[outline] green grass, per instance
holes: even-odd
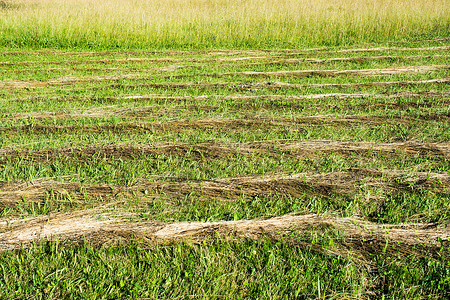
[[[164,245],[153,245],[150,249],[138,244],[123,246],[107,246],[99,249],[87,244],[76,246],[57,243],[43,243],[28,250],[21,250],[0,254],[3,275],[0,279],[2,297],[24,298],[31,296],[36,299],[53,299],[70,297],[75,299],[96,298],[116,299],[155,298],[219,298],[234,299],[238,298],[257,299],[265,298],[336,299],[356,299],[381,296],[392,299],[437,299],[446,297],[450,288],[449,265],[446,259],[429,260],[418,257],[391,257],[381,253],[372,259],[370,269],[361,266],[360,262],[347,258],[333,256],[307,249],[289,242],[265,240],[257,241],[227,241],[217,237],[200,244],[182,243],[171,243]],[[332,240],[316,241],[325,244],[325,249],[333,251]]]
[[[449,36],[449,9],[445,0],[425,1],[421,0],[409,1],[404,0],[394,2],[381,0],[375,1],[362,0],[355,3],[343,0],[325,1],[298,0],[292,1],[263,1],[259,0],[245,1],[214,0],[201,2],[192,0],[166,0],[155,3],[148,1],[139,2],[110,0],[98,2],[86,1],[77,2],[56,0],[42,2],[11,0],[6,0],[0,9],[1,20],[0,25],[0,46],[9,49],[50,48],[69,49],[161,49],[249,48],[287,48],[303,46],[329,46],[396,41],[405,41]]]

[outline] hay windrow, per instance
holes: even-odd
[[[221,200],[231,201],[245,197],[267,196],[277,194],[300,197],[306,193],[326,197],[336,194],[348,197],[353,195],[361,189],[382,188],[387,192],[394,193],[401,191],[408,191],[412,192],[424,189],[446,194],[450,193],[450,177],[444,173],[432,173],[422,172],[408,173],[392,170],[353,169],[345,172],[338,172],[314,174],[310,173],[302,173],[291,175],[276,175],[237,177],[203,181],[175,178],[171,180],[140,181],[132,186],[117,186],[102,184],[88,184],[67,181],[63,182],[44,178],[28,182],[12,183],[3,183],[0,187],[0,207],[13,207],[22,202],[29,203],[45,201],[51,194],[53,198],[69,196],[72,201],[82,201],[93,198],[111,201],[127,195],[139,195],[143,197],[149,195],[164,195],[176,198],[182,198],[191,193]]]
[[[239,94],[233,95],[223,95],[215,94],[196,96],[168,96],[155,94],[141,95],[130,95],[121,97],[122,99],[131,100],[157,100],[178,101],[176,100],[185,101],[187,100],[192,101],[199,101],[211,98],[217,98],[225,100],[305,100],[311,100],[331,98],[343,99],[364,98],[387,99],[394,98],[445,98],[450,96],[450,92],[448,91],[439,92],[431,91],[420,92],[401,91],[389,94],[367,93],[331,93],[317,94],[295,95],[243,95]],[[120,98],[116,98],[117,101]]]
[[[424,73],[441,70],[446,70],[450,69],[450,65],[423,65],[425,66],[399,67],[393,67],[382,69],[341,70],[302,70],[286,71],[264,72],[249,71],[226,73],[207,73],[183,75],[169,75],[165,77],[173,78],[199,76],[206,77],[223,77],[232,76],[269,77],[310,77],[314,76],[323,77],[348,76],[372,76],[391,75],[413,73]],[[50,86],[71,85],[81,83],[125,80],[145,80],[150,79],[138,74],[126,74],[124,75],[113,75],[91,76],[78,77],[70,76],[44,81],[6,81],[0,82],[0,86],[7,89],[16,88],[34,88]],[[163,71],[173,71],[181,67],[176,65],[157,69]]]
[[[250,239],[259,239],[264,236],[274,239],[287,239],[295,234],[298,242],[311,243],[312,235],[327,232],[335,235],[334,242],[345,249],[354,251],[362,256],[375,254],[379,250],[407,254],[421,251],[412,249],[417,246],[439,249],[440,243],[449,244],[450,230],[447,225],[423,224],[403,224],[397,225],[377,224],[356,218],[344,218],[322,215],[288,215],[262,220],[249,220],[210,222],[198,222],[176,223],[167,224],[156,222],[124,223],[119,220],[94,218],[86,216],[79,217],[68,214],[63,214],[58,216],[47,218],[41,218],[39,222],[30,221],[28,227],[26,222],[0,227],[0,251],[30,247],[32,243],[42,240],[64,240],[73,242],[88,241],[99,245],[111,243],[125,243],[133,241],[140,241],[145,243],[186,240],[199,242],[217,235],[233,239],[245,238]]]
[[[108,88],[149,88],[170,90],[185,89],[210,90],[218,89],[241,90],[257,91],[261,89],[274,90],[289,90],[291,89],[298,90],[314,88],[320,89],[333,88],[341,88],[339,89],[353,88],[372,87],[411,86],[427,84],[447,84],[450,80],[448,77],[426,80],[397,81],[377,82],[348,83],[302,84],[293,84],[275,81],[255,82],[240,83],[238,84],[222,82],[218,83],[196,83],[192,82],[182,83],[148,83],[126,84],[114,84],[106,85],[100,88],[98,87],[91,88],[94,90],[98,90]]]
[[[283,55],[264,55],[260,56],[250,56],[213,58],[209,57],[203,58],[178,58],[168,57],[160,58],[134,57],[110,59],[69,60],[59,61],[38,61],[0,62],[0,66],[32,66],[36,65],[59,66],[66,66],[66,68],[46,68],[45,71],[67,72],[76,71],[93,71],[97,72],[108,71],[126,71],[131,69],[135,69],[137,64],[146,64],[153,63],[157,64],[166,63],[173,63],[183,64],[183,68],[200,69],[207,63],[215,63],[215,68],[234,67],[267,66],[271,65],[282,66],[305,64],[322,64],[342,62],[352,62],[361,63],[371,61],[411,61],[429,59],[448,59],[450,55],[412,55],[408,56],[398,55],[369,56],[349,57],[317,58],[287,58]],[[20,68],[3,70],[6,72],[21,73],[31,73],[42,72],[42,70],[33,68],[29,69]],[[170,70],[170,66],[162,67],[145,70],[141,68],[139,70],[140,73],[152,71],[166,71]],[[104,65],[113,65],[123,64],[129,67],[121,67],[117,66],[112,68],[102,67]],[[102,65],[96,68],[86,68],[91,65]]]
[[[1,120],[10,120],[27,118],[31,118],[39,120],[51,119],[54,120],[67,120],[102,118],[116,116],[121,116],[140,119],[154,119],[159,117],[172,115],[175,117],[180,115],[180,113],[194,111],[199,112],[206,112],[213,111],[219,108],[216,106],[195,104],[193,105],[185,105],[181,107],[174,107],[166,108],[159,105],[132,107],[123,107],[116,105],[98,107],[83,111],[62,112],[58,111],[54,112],[48,112],[44,111],[24,113],[20,112],[16,114],[10,114],[10,116],[4,116]],[[168,101],[173,100],[172,96],[167,98]]]
[[[24,66],[37,65],[78,65],[101,64],[112,64],[121,63],[125,64],[134,63],[146,63],[148,62],[163,63],[181,61],[176,59],[168,57],[162,58],[157,58],[135,57],[129,57],[127,58],[105,59],[76,60],[52,61],[30,61],[8,62],[0,62],[0,66],[11,66],[20,65]],[[184,58],[183,61],[187,61]]]
[[[250,71],[226,73],[207,73],[188,75],[170,75],[169,78],[180,78],[196,76],[197,77],[218,77],[216,78],[231,76],[265,77],[295,77],[299,78],[310,77],[325,77],[348,76],[375,76],[392,75],[412,73],[426,73],[434,71],[450,69],[450,65],[424,65],[422,66],[393,67],[382,69],[370,69],[348,70],[304,70],[282,71],[264,72]]]
[[[187,130],[204,129],[214,130],[216,128],[225,128],[233,130],[251,128],[264,128],[280,126],[284,126],[291,123],[285,120],[275,121],[269,121],[265,118],[255,118],[253,119],[204,119],[189,121],[175,121],[148,123],[142,123],[130,122],[117,124],[79,125],[39,125],[35,124],[27,125],[23,125],[15,127],[1,127],[0,131],[13,133],[22,132],[37,134],[60,133],[89,132],[95,133],[110,132],[120,133],[127,132],[182,132]]]
[[[419,121],[431,121],[429,120],[444,121],[450,119],[449,113],[440,113],[438,114],[433,114],[413,116],[369,116],[357,115],[335,116],[330,114],[326,115],[317,115],[292,118],[270,118],[263,116],[250,116],[240,119],[216,119],[208,118],[189,121],[181,120],[162,122],[125,122],[117,124],[110,124],[106,123],[82,125],[46,125],[34,124],[14,126],[6,126],[0,127],[0,132],[8,133],[48,134],[52,133],[69,134],[86,132],[97,133],[111,132],[115,133],[138,132],[150,132],[154,133],[169,132],[185,132],[191,130],[210,130],[212,131],[225,129],[233,131],[252,129],[284,128],[288,126],[291,128],[306,126],[352,126],[352,124],[383,125],[392,125],[416,123]]]
[[[369,87],[400,86],[404,86],[424,84],[445,84],[450,82],[450,78],[446,77],[441,78],[426,80],[400,81],[375,82],[353,83],[349,83],[337,84],[333,83],[325,84],[292,84],[281,82],[256,82],[248,83],[236,86],[237,89],[256,89],[260,88],[271,89],[293,89],[316,88],[348,88]]]
[[[404,61],[411,60],[428,59],[449,58],[449,55],[418,55],[404,56],[400,55],[396,56],[388,55],[382,56],[369,56],[349,57],[345,57],[323,58],[324,59],[316,58],[286,58],[275,60],[271,59],[269,62],[254,63],[254,65],[292,65],[308,63],[311,64],[319,64],[337,62],[358,62],[360,63],[370,61],[381,61],[385,60],[392,61]]]
[[[383,153],[387,155],[394,155],[402,153],[426,156],[433,156],[450,158],[450,143],[427,143],[409,142],[387,143],[353,142],[322,140],[314,141],[262,141],[249,143],[231,144],[212,142],[196,144],[176,143],[97,145],[77,148],[73,147],[33,151],[25,149],[6,149],[0,150],[0,163],[19,157],[34,162],[42,162],[69,158],[90,160],[94,157],[102,157],[112,159],[126,159],[131,160],[146,156],[163,155],[171,155],[180,156],[191,155],[198,159],[215,159],[235,155],[250,155],[255,153],[266,154],[272,156],[286,155],[294,157],[314,157],[319,153],[336,153],[344,155],[365,155],[369,153]]]

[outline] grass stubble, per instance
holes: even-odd
[[[357,1],[281,1],[168,1],[151,3],[146,1],[4,1],[0,1],[1,60],[0,65],[0,298],[282,298],[315,299],[441,299],[450,297],[450,229],[449,128],[448,9],[447,1]]]

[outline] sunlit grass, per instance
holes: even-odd
[[[405,39],[413,37],[426,37],[447,36],[449,31],[450,7],[446,0],[416,1],[361,0],[357,1],[333,0],[295,0],[291,1],[259,0],[243,1],[221,0],[165,0],[161,1],[109,0],[100,1],[86,0],[51,0],[37,1],[5,0],[6,5],[0,8],[0,45],[4,47],[113,48],[118,47],[141,48],[162,48],[185,47],[193,48],[216,47],[238,47],[242,48],[271,47],[290,47],[310,45],[337,45]]]
[[[446,0],[421,1],[265,0],[164,0],[160,1],[94,0],[0,0],[0,67],[0,299],[40,299],[81,298],[130,299],[219,299],[448,299],[450,294],[449,245],[444,236],[450,215],[449,170],[450,113],[448,84],[449,10]],[[247,239],[225,229],[231,222],[196,233],[191,240],[166,241],[137,235],[140,225],[167,228],[175,222],[225,222],[237,220],[263,224],[255,231],[244,229]],[[299,223],[279,233],[265,219],[275,217]],[[302,225],[301,219],[286,219],[287,215],[315,215],[319,221]],[[378,71],[359,76],[361,69],[399,69],[399,73],[383,74]],[[307,76],[297,76],[291,71],[314,70]],[[199,48],[194,51],[171,51],[182,48]],[[240,48],[254,48],[259,50],[234,51]],[[93,222],[97,218],[112,223]]]

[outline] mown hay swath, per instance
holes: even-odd
[[[258,239],[265,236],[275,239],[289,239],[293,236],[297,237],[294,241],[309,245],[311,249],[317,248],[311,241],[313,236],[317,234],[331,233],[335,244],[342,246],[347,250],[369,257],[378,251],[394,251],[398,253],[409,254],[420,251],[421,247],[437,250],[442,242],[448,244],[450,236],[450,227],[446,225],[426,224],[376,224],[356,218],[341,218],[329,215],[288,215],[262,220],[244,220],[236,221],[175,223],[167,224],[155,222],[126,223],[111,219],[98,219],[86,216],[73,216],[64,214],[35,220],[31,219],[0,227],[0,251],[29,247],[33,243],[42,240],[51,240],[88,241],[98,244],[140,241],[145,243],[186,240],[197,242],[219,235],[230,238],[243,238]]]

